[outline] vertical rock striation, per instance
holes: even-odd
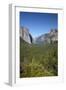
[[[32,42],[32,37],[30,33],[29,32],[28,28],[24,27],[21,27],[20,30],[20,38],[27,42],[27,43],[31,44]]]

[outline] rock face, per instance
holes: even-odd
[[[33,39],[31,34],[29,32],[28,28],[24,27],[21,27],[20,30],[20,38],[27,42],[27,43],[32,44],[30,43],[39,44],[44,44],[54,42],[58,42],[58,30],[54,29],[50,30],[50,32],[37,37],[38,38]]]
[[[52,30],[48,33],[42,35],[36,38],[34,42],[36,44],[46,43],[57,42],[58,40],[58,32],[55,28],[55,30]]]
[[[20,38],[27,42],[27,43],[31,44],[33,39],[30,33],[29,32],[28,28],[24,27],[21,27],[20,30]]]
[[[58,30],[54,29],[56,30],[51,30],[49,34],[50,40],[53,41],[58,41]]]

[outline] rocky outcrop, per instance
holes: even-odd
[[[45,43],[57,42],[58,40],[58,31],[56,29],[52,29],[49,33],[44,34],[40,36],[35,39],[34,43],[38,44]]]
[[[31,44],[33,39],[30,33],[29,32],[28,28],[24,27],[20,27],[20,38],[27,42],[27,43]]]
[[[54,29],[56,30],[51,30],[49,34],[50,40],[53,41],[58,41],[58,30]]]

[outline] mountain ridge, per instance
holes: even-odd
[[[36,44],[45,43],[49,43],[58,41],[58,33],[57,29],[52,29],[49,33],[41,34],[43,35],[39,36],[36,38],[35,39],[34,43]]]
[[[56,29],[51,29],[50,32],[46,33],[41,35],[36,38],[33,38],[33,37],[29,31],[29,29],[25,27],[21,27],[20,30],[20,38],[21,38],[28,43],[30,44],[34,43],[32,44],[42,44],[54,42],[58,42],[58,30]]]

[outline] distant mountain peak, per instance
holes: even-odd
[[[50,43],[52,41],[53,42],[58,41],[58,30],[56,29],[51,29],[49,33],[46,33],[36,38],[35,39],[34,43],[37,44],[46,43]]]

